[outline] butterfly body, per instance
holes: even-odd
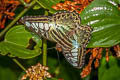
[[[87,45],[89,41],[91,36],[91,32],[92,30],[90,26],[82,25],[80,25],[80,18],[79,14],[78,14],[75,12],[59,12],[57,13],[52,16],[32,16],[24,17],[23,16],[22,21],[27,27],[28,28],[33,32],[34,32],[39,35],[47,39],[57,43],[56,48],[61,48],[61,50],[63,54],[69,63],[73,66],[77,68],[81,68],[83,66],[85,58],[85,54],[86,46]]]

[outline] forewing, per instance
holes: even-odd
[[[49,24],[51,17],[49,16],[25,16],[21,18],[21,22],[31,31],[35,33],[40,36],[42,36],[42,37],[47,39],[53,41],[50,37],[49,34],[50,28],[55,26],[51,26],[50,22]]]
[[[80,17],[80,15],[79,14],[75,12],[63,11],[62,12],[58,12],[53,15],[51,20],[52,20],[53,23],[56,24],[56,28],[60,29],[60,30],[65,32],[63,33],[66,33],[71,30],[72,30],[78,26],[76,25],[80,25],[80,20],[81,22]]]

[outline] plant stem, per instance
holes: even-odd
[[[0,40],[8,30],[20,19],[20,16],[21,18],[24,14],[25,13],[30,9],[30,7],[34,5],[35,3],[35,1],[33,0],[29,5],[29,7],[24,9],[12,22],[0,33]]]
[[[45,39],[43,39],[43,66],[46,66],[47,64],[47,40]],[[48,15],[48,10],[47,12],[46,10],[44,15],[48,16],[46,15]]]
[[[25,0],[19,0],[26,8],[27,4],[26,2],[23,1]]]
[[[46,66],[47,62],[47,43],[46,39],[43,39],[43,66]]]
[[[13,59],[12,59],[19,67],[25,71],[26,71],[26,70],[23,65],[20,65],[22,64],[17,61],[19,60]]]

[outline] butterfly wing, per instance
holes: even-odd
[[[81,22],[80,18],[80,15],[78,13],[74,12],[65,11],[63,12],[58,12],[53,15],[51,21],[52,19],[52,23],[53,21],[55,25],[56,24],[57,27],[55,28],[62,29],[60,30],[65,32],[63,33],[66,33],[71,30],[72,30],[78,26],[76,25],[80,25],[80,20]]]
[[[78,14],[74,12],[65,12],[59,13],[59,12],[55,14],[52,17],[52,22],[56,25],[52,30],[51,28],[50,34],[52,39],[56,39],[55,40],[57,43],[57,48],[61,48],[63,50],[61,50],[67,61],[73,66],[77,68],[81,68],[84,64],[85,59],[85,55],[86,47],[91,36],[90,36],[92,29],[88,26],[81,25],[80,27],[80,18],[79,14]]]
[[[55,27],[50,25],[52,24],[49,23],[51,19],[51,16],[25,16],[23,17],[22,17],[20,21],[31,31],[42,37],[47,39],[48,40],[52,41],[54,40],[50,38],[49,33],[51,27]]]
[[[27,28],[31,31],[36,33],[36,34],[45,38],[49,40],[53,41],[57,42],[56,41],[51,34],[52,30],[54,31],[58,31],[55,29],[58,29],[59,30],[60,28],[63,33],[67,33],[70,29],[71,30],[76,27],[76,24],[80,24],[80,18],[79,14],[75,13],[77,12],[61,11],[63,12],[58,12],[56,13],[52,16],[26,16],[22,17],[20,21],[24,24],[25,24]]]
[[[64,48],[61,44],[62,49],[62,51],[65,57],[69,63],[73,66],[77,68],[82,68],[84,64],[85,58],[85,56],[86,52],[85,54],[86,48],[86,47],[91,37],[91,33],[92,29],[88,26],[83,26],[79,27],[69,32],[68,36],[70,41],[71,41],[72,47],[70,48]],[[58,43],[59,44],[60,46],[60,43]]]
[[[69,40],[67,35],[69,32],[70,31],[79,26],[80,24],[80,15],[78,13],[74,12],[64,11],[65,12],[61,11],[63,12],[58,12],[56,13],[52,16],[50,22],[48,23],[52,25],[51,26],[49,33],[51,39],[58,43],[61,43],[62,47],[64,44],[66,48],[73,46],[71,45],[71,41]]]

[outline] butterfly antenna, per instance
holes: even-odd
[[[56,49],[56,47],[50,47],[52,48],[47,48],[47,50]]]

